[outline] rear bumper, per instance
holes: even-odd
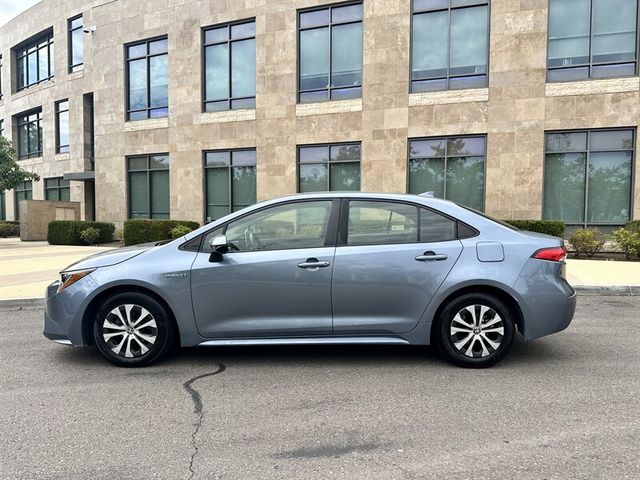
[[[532,259],[528,263],[516,285],[516,289],[522,301],[521,305],[524,317],[524,329],[523,333],[525,342],[564,330],[569,326],[574,316],[577,300],[576,292],[560,274],[560,270],[565,266],[559,263]]]

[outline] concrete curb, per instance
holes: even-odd
[[[44,298],[22,298],[20,299],[4,299],[0,300],[0,309],[16,309],[29,308],[44,307]]]
[[[640,286],[609,286],[587,285],[573,285],[573,287],[579,295],[608,296],[640,296]],[[0,300],[0,309],[8,309],[35,308],[44,306],[44,298],[26,298],[24,299],[4,299]]]
[[[640,296],[640,286],[610,286],[588,285],[573,285],[573,288],[581,295],[619,296]]]

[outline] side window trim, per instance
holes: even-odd
[[[354,201],[373,202],[403,204],[417,207],[418,211],[417,220],[418,238],[418,242],[406,242],[400,244],[405,244],[436,243],[454,240],[461,240],[460,235],[460,227],[464,226],[469,230],[474,232],[474,235],[466,236],[463,239],[472,238],[479,235],[479,231],[474,227],[454,217],[425,205],[412,202],[399,200],[362,197],[363,198],[343,198],[341,202],[340,217],[336,245],[338,247],[351,246],[347,244],[348,236],[349,213],[350,203]],[[455,232],[456,238],[450,240],[432,241],[424,241],[420,238],[421,228],[421,220],[420,209],[424,209],[447,218],[455,223]],[[356,245],[358,246],[379,245],[377,244],[369,244],[367,245]]]
[[[222,228],[222,234],[226,234],[229,225],[248,216],[271,208],[280,207],[285,205],[312,202],[326,201],[331,203],[330,210],[322,246],[315,248],[335,247],[339,228],[338,227],[341,211],[340,198],[329,198],[315,197],[317,198],[299,199],[291,200],[269,205],[252,211],[221,224],[214,227],[201,234],[197,237],[186,242],[179,247],[182,250],[189,250],[188,246],[193,243],[199,242],[199,246],[198,253],[211,253],[206,250],[206,246],[204,240],[210,233],[218,229]],[[275,250],[264,250],[267,252],[305,249],[305,246],[300,248],[281,249]],[[249,251],[240,251],[238,252],[231,252],[235,254],[250,253]]]

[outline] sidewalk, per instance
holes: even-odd
[[[69,265],[87,256],[97,253],[110,250],[114,247],[64,246],[51,246],[46,242],[21,242],[14,238],[0,239],[0,300],[31,298],[43,298],[46,286],[59,278],[59,272]]]
[[[0,239],[0,300],[34,298],[42,298],[47,285],[57,279],[61,270],[67,266],[85,257],[96,253],[110,250],[115,247],[51,246],[46,242],[21,242],[15,239]],[[640,262],[623,262],[588,260],[567,260],[567,280],[574,286],[613,287],[640,286]]]

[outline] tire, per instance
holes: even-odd
[[[151,297],[140,293],[122,293],[114,296],[105,301],[97,310],[93,326],[94,342],[102,356],[114,365],[122,367],[144,367],[156,362],[166,355],[174,344],[175,330],[173,320],[167,311],[158,301]]]
[[[458,366],[469,368],[484,368],[492,366],[505,358],[511,349],[515,334],[515,325],[512,314],[507,306],[499,299],[488,294],[470,293],[453,300],[444,307],[436,325],[435,338],[438,348],[447,359]]]

